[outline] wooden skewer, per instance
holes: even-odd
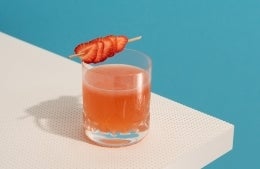
[[[78,56],[82,54],[83,54],[85,53],[81,53],[77,54],[73,54],[68,56],[68,58],[72,59],[73,58]]]
[[[133,42],[141,39],[142,37],[143,36],[138,36],[130,39],[128,39],[128,43],[131,42]]]
[[[143,36],[138,36],[130,39],[128,39],[128,43],[130,43],[141,39],[142,37]],[[82,54],[85,54],[83,53],[79,53],[77,54],[73,54],[67,57],[71,59],[78,56]]]

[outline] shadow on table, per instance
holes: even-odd
[[[29,115],[34,117],[35,124],[41,129],[50,133],[59,135],[77,140],[87,142],[92,144],[92,142],[85,137],[84,133],[82,119],[82,105],[80,102],[80,96],[61,96],[56,99],[44,101],[38,104],[28,108],[26,111]]]

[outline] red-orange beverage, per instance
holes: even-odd
[[[101,140],[99,143],[105,145],[107,143],[111,146],[123,140],[124,140],[121,145],[127,144],[125,142],[140,137],[139,134],[146,134],[149,127],[149,121],[150,115],[149,111],[150,99],[150,72],[140,68],[123,64],[106,64],[86,70],[88,71],[83,71],[83,98],[84,124],[86,133],[92,140],[103,139],[103,144]],[[109,144],[107,139],[105,143],[104,142],[105,138],[112,140]],[[130,139],[123,139],[129,137]]]

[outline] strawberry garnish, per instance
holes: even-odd
[[[142,37],[138,37],[130,39],[129,39],[125,36],[121,35],[119,36],[109,35],[109,36],[98,38],[95,39],[85,43],[82,43],[75,47],[74,51],[75,53],[74,55],[68,56],[71,58],[75,56],[78,56],[83,62],[88,63],[96,63],[101,62],[105,60],[109,57],[113,56],[117,53],[122,51],[125,47],[128,42],[132,42],[133,41],[138,40]]]

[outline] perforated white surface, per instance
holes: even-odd
[[[147,168],[151,169],[174,168],[201,168],[232,149],[234,127],[230,124],[155,94],[152,94],[151,111],[151,126],[149,134],[144,140],[137,144],[128,147],[120,148],[106,148],[97,146],[93,144],[84,137],[81,118],[82,114],[81,101],[81,66],[75,63],[54,54],[1,33],[0,34],[0,54],[1,58],[0,67],[0,75],[2,79],[0,85],[1,94],[0,97],[1,104],[0,111],[0,168],[7,169],[18,169],[22,168],[31,169],[43,168],[54,169],[60,168],[67,169],[95,169],[138,168],[142,169]]]

